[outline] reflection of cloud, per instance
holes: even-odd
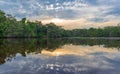
[[[22,57],[20,54],[16,54],[16,59],[14,59],[10,62],[6,62],[5,64],[1,65],[0,66],[0,74],[14,74],[12,73],[19,74],[30,74],[28,73],[37,74],[52,74],[56,72],[60,73],[61,74],[65,73],[66,74],[71,73],[73,74],[77,72],[78,73],[83,73],[88,74],[92,73],[109,74],[114,74],[116,71],[116,74],[119,74],[120,66],[119,68],[120,57],[120,53],[116,50],[109,48],[105,48],[102,46],[78,46],[70,45],[66,45],[59,49],[54,50],[56,51],[51,52],[44,50],[43,49],[42,54],[37,54],[33,53],[27,54],[27,56],[26,57]],[[50,56],[51,55],[53,56]]]
[[[64,46],[60,49],[57,49],[52,52],[50,51],[44,50],[43,49],[41,53],[46,55],[53,56],[67,55],[71,55],[84,56],[88,55],[89,57],[89,54],[100,52],[102,53],[102,52],[106,53],[104,52],[110,53],[114,53],[118,52],[118,50],[114,50],[111,48],[107,48],[96,46],[80,46],[70,45],[66,45]]]

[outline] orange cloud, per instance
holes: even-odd
[[[120,24],[120,21],[119,20],[115,20],[111,21],[110,19],[110,21],[102,22],[95,22],[89,21],[85,19],[81,18],[83,19],[76,19],[70,20],[60,19],[56,19],[52,20],[54,19],[42,20],[42,21],[44,24],[52,22],[59,26],[61,26],[66,29],[75,29],[88,28],[92,27],[96,28],[100,27],[101,28],[108,26],[116,26],[119,22]]]

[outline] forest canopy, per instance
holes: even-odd
[[[110,26],[102,28],[97,28],[81,29],[65,30],[65,29],[59,26],[57,26],[53,23],[49,23],[45,25],[42,24],[41,21],[32,22],[27,20],[25,19],[27,18],[23,18],[19,21],[14,17],[10,15],[6,14],[2,11],[0,9],[0,36],[1,38],[8,37],[26,37],[31,38],[29,37],[45,38],[53,38],[68,37],[120,37],[120,25],[116,26]]]

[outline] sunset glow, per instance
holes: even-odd
[[[57,18],[53,18],[51,21],[51,22],[56,23],[62,23],[64,21],[61,19]]]
[[[112,53],[118,52],[118,50],[113,50],[112,48],[108,48],[96,46],[91,46],[93,47],[89,46],[84,47],[82,46],[68,45],[66,45],[61,48],[59,48],[53,51],[44,50],[43,49],[41,53],[45,55],[54,56],[58,56],[67,55],[71,55],[82,56],[86,56],[86,55],[99,52]],[[74,49],[76,50],[73,50]],[[109,50],[108,51],[108,49],[109,49]]]

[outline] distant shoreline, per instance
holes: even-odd
[[[75,38],[88,39],[120,39],[120,37],[63,37],[66,38]]]
[[[79,39],[120,39],[120,37],[64,37],[52,38],[40,37],[0,37],[0,39],[30,39],[34,38],[41,39],[67,39],[65,38],[70,39],[76,38]]]

